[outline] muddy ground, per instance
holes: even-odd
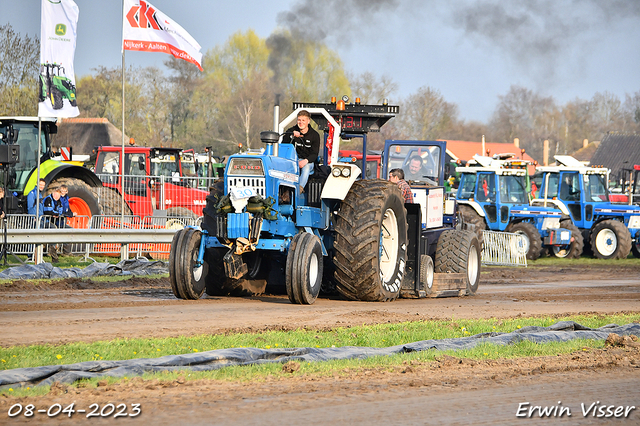
[[[311,424],[341,423],[369,424],[374,421],[395,424],[513,424],[517,419],[532,425],[542,421],[563,424],[600,424],[603,419],[581,411],[597,401],[607,405],[640,407],[637,385],[640,378],[640,350],[637,342],[630,341],[601,350],[587,350],[565,356],[492,361],[461,360],[443,356],[438,361],[378,369],[352,369],[324,379],[294,373],[250,383],[232,383],[179,380],[172,382],[130,380],[118,384],[89,389],[57,386],[47,396],[20,400],[0,397],[0,424],[56,424],[87,421],[86,414],[75,414],[72,420],[38,414],[28,419],[23,416],[8,418],[8,410],[14,403],[35,404],[37,408],[76,402],[76,408],[86,408],[91,404],[124,403],[131,414],[131,404],[141,404],[142,413],[138,417],[114,419],[113,415],[92,420],[108,423],[117,421],[164,424],[274,424],[297,422]],[[571,267],[485,268],[477,295],[472,297],[418,300],[403,299],[390,303],[349,302],[336,297],[320,297],[313,306],[290,305],[286,295],[272,294],[250,298],[207,297],[198,301],[175,300],[166,279],[135,278],[109,284],[75,279],[34,286],[31,282],[19,281],[0,287],[0,344],[4,346],[102,340],[120,337],[155,337],[305,328],[322,329],[355,325],[436,319],[475,318],[508,318],[522,316],[561,316],[569,314],[640,312],[640,260],[636,266],[619,267],[613,262],[608,266]],[[539,412],[520,420],[515,414],[525,401],[531,405],[568,407],[561,418],[540,419]],[[622,424],[640,424],[640,409],[627,408],[627,415],[619,418]]]

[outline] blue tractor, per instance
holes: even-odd
[[[609,169],[602,167],[587,166],[569,155],[555,155],[557,165],[537,167],[537,171],[541,176],[541,185],[538,198],[532,201],[536,205],[554,205],[572,218],[574,224],[579,228],[588,243],[587,247],[597,259],[619,259],[626,258],[632,250],[635,257],[640,257],[640,206],[610,203],[608,187]]]
[[[524,236],[524,245],[521,249],[525,252],[527,259],[534,260],[539,257],[543,249],[547,249],[551,255],[558,257],[579,258],[583,249],[583,239],[578,229],[571,221],[569,215],[551,206],[531,206],[529,200],[527,178],[527,161],[515,159],[511,154],[503,156],[485,157],[477,155],[464,167],[459,167],[455,170],[461,174],[460,182],[456,195],[459,208],[465,222],[473,224],[479,237],[484,229],[516,233]]]
[[[377,131],[398,112],[398,106],[350,103],[344,98],[330,103],[294,103],[294,111],[278,125],[276,108],[275,130],[260,133],[266,148],[261,154],[237,154],[229,157],[224,176],[224,187],[208,196],[201,228],[188,227],[177,232],[172,242],[169,263],[171,285],[175,297],[186,299],[199,299],[205,291],[210,295],[256,295],[265,291],[267,285],[284,287],[291,303],[313,304],[322,288],[334,288],[346,299],[368,301],[390,301],[400,297],[425,297],[433,294],[438,287],[437,273],[450,273],[443,280],[456,295],[476,292],[480,275],[480,246],[474,233],[456,229],[455,208],[450,206],[449,219],[445,219],[443,187],[434,188],[428,198],[432,200],[429,215],[424,215],[420,204],[406,204],[397,185],[386,180],[361,178],[361,169],[353,162],[339,161],[340,140],[361,137],[365,154],[367,132]],[[293,124],[300,110],[306,110],[325,136],[324,151],[328,166],[317,166],[302,193],[298,189],[299,169],[294,145],[281,142],[286,129]],[[421,217],[431,217],[430,226],[424,226]],[[396,147],[388,142],[386,152],[395,151]],[[440,148],[441,157],[438,164],[443,165],[444,149]]]

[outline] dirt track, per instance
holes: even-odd
[[[570,406],[573,416],[552,421],[587,424],[603,420],[582,416],[579,404],[600,401],[607,404],[640,406],[636,388],[640,374],[640,350],[633,346],[559,357],[483,362],[449,360],[376,371],[350,371],[332,378],[300,377],[272,378],[263,383],[142,383],[135,381],[94,389],[56,389],[46,397],[28,400],[33,404],[71,403],[142,402],[143,413],[138,421],[172,424],[180,419],[190,424],[280,424],[296,420],[308,423],[370,423],[375,420],[393,424],[486,424],[511,424],[519,403],[530,400],[531,404]],[[209,298],[196,301],[175,300],[170,292],[168,280],[135,279],[118,283],[101,284],[77,280],[55,283],[36,290],[27,281],[0,288],[0,331],[2,345],[104,340],[119,337],[154,337],[275,329],[318,328],[429,319],[478,318],[593,313],[640,312],[640,260],[637,266],[621,268],[615,266],[582,268],[537,267],[521,268],[492,268],[484,273],[477,296],[453,299],[401,300],[386,304],[349,302],[334,298],[320,298],[313,306],[291,306],[285,294],[250,298]],[[0,399],[0,423],[5,423],[7,410],[15,399]],[[621,421],[626,424],[640,423],[640,408]],[[52,419],[40,418],[35,420],[50,425]],[[526,424],[538,424],[531,417]]]

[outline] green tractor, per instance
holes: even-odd
[[[37,117],[0,117],[0,138],[4,144],[19,146],[19,156],[15,161],[5,165],[0,171],[0,182],[7,187],[7,212],[11,214],[27,213],[26,196],[37,184],[37,176],[38,152],[40,152],[40,177],[45,179],[46,185],[45,195],[63,184],[68,187],[70,208],[79,215],[87,219],[94,215],[105,214],[103,207],[100,202],[106,198],[112,190],[103,188],[100,179],[90,169],[52,159],[50,135],[57,132],[56,118],[41,118],[41,137],[38,138],[39,121]],[[38,141],[42,144],[38,150]]]
[[[41,65],[40,69],[39,88],[39,101],[42,102],[46,99],[50,99],[54,110],[62,109],[63,105],[64,99],[68,99],[73,107],[77,106],[76,93],[76,88],[71,79],[65,76],[65,68],[60,64],[52,64],[46,63]]]

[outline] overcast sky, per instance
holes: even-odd
[[[640,91],[640,0],[308,0],[151,0],[152,4],[187,30],[202,45],[202,53],[225,42],[232,33],[252,29],[265,39],[279,26],[299,29],[311,38],[320,39],[339,54],[348,72],[357,73],[368,71],[380,76],[386,73],[399,85],[396,98],[413,94],[420,86],[429,86],[440,91],[446,100],[459,106],[461,119],[487,122],[499,101],[498,97],[507,93],[511,85],[519,85],[553,97],[560,105],[576,98],[589,99],[597,92],[607,91],[620,97]],[[77,78],[89,74],[98,66],[117,67],[121,65],[122,0],[75,0],[80,10],[75,68]],[[9,22],[18,33],[40,36],[40,0],[0,0],[0,26]],[[162,68],[166,54],[126,51],[126,65],[141,66],[155,65]]]

